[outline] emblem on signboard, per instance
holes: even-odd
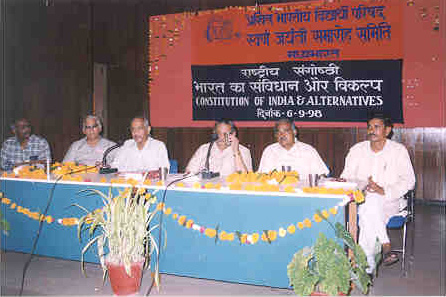
[[[230,20],[226,20],[221,17],[213,17],[209,19],[206,31],[206,37],[209,43],[210,42],[225,40],[229,40],[232,39],[233,35],[233,22]]]

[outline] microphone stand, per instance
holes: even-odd
[[[210,157],[211,149],[214,144],[216,140],[216,135],[214,134],[208,148],[205,164],[205,168],[202,170],[201,175],[202,179],[211,179],[219,176],[221,174],[218,172],[213,172],[209,170],[209,161]]]
[[[108,167],[106,158],[111,151],[123,145],[122,141],[121,143],[118,143],[108,148],[104,151],[102,163],[100,168],[99,171],[100,174],[105,174],[114,173],[118,171],[118,169],[116,168],[112,168]]]

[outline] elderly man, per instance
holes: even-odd
[[[369,116],[367,127],[367,140],[356,144],[350,149],[345,161],[345,167],[341,177],[345,179],[353,179],[368,185],[365,188],[366,194],[364,203],[358,209],[360,231],[359,236],[359,243],[366,253],[371,273],[375,263],[374,258],[376,238],[383,245],[382,249],[384,256],[383,261],[384,265],[390,265],[398,261],[397,255],[392,253],[389,239],[386,229],[386,225],[391,216],[396,215],[402,209],[407,206],[407,201],[402,197],[406,192],[414,188],[415,182],[415,176],[407,149],[402,145],[391,140],[392,130],[392,122],[381,113],[376,113]]]
[[[1,162],[0,166],[2,170],[9,171],[15,167],[24,164],[39,163],[43,163],[47,161],[51,162],[51,154],[48,142],[42,137],[32,134],[32,128],[28,120],[24,118],[21,118],[16,120],[11,127],[12,131],[15,136],[8,138],[3,144],[1,150]]]
[[[62,162],[74,162],[85,165],[91,166],[100,164],[102,162],[104,151],[116,143],[102,137],[101,138],[102,124],[100,118],[94,115],[87,115],[82,122],[82,131],[85,137],[73,143],[68,150]],[[112,161],[113,156],[111,153],[107,158],[107,164]]]
[[[328,169],[316,150],[311,146],[297,140],[297,129],[292,121],[288,119],[280,119],[275,123],[274,131],[277,142],[270,145],[265,148],[262,155],[258,171],[267,173],[273,170],[282,171],[282,168],[286,168],[290,170],[297,171],[300,176],[306,177],[310,174],[317,174],[321,175],[330,173]]]
[[[112,163],[112,167],[116,167],[120,172],[135,172],[152,171],[164,167],[169,169],[170,165],[168,157],[168,153],[165,144],[159,140],[153,139],[150,135],[151,128],[147,119],[143,117],[136,117],[132,119],[130,127],[132,138],[126,141],[123,146],[119,149],[113,162]]]
[[[229,175],[238,171],[243,172],[252,171],[252,161],[249,149],[240,144],[237,135],[237,130],[233,122],[229,120],[220,120],[215,123],[213,131],[213,141],[215,141],[215,146],[212,142],[201,145],[193,155],[186,168],[186,172],[197,173],[201,172],[206,166],[206,161],[209,157],[208,165],[209,163],[209,171],[218,172],[223,176]]]

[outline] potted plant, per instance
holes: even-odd
[[[290,284],[293,288],[295,293],[302,296],[311,295],[348,295],[351,289],[352,281],[363,294],[367,294],[369,286],[371,283],[371,277],[367,274],[366,269],[368,265],[365,254],[361,247],[353,240],[348,231],[339,222],[334,226],[330,223],[335,229],[337,238],[341,240],[352,252],[353,256],[350,260],[347,254],[345,248],[333,239],[327,239],[323,233],[320,233],[316,243],[311,247],[305,247],[295,253],[291,261],[287,267],[287,272]]]
[[[155,206],[156,198],[153,194],[145,193],[145,189],[132,189],[128,188],[115,196],[112,195],[112,188],[107,195],[95,189],[88,190],[101,196],[104,204],[102,208],[90,211],[77,204],[87,214],[79,219],[78,230],[78,235],[81,240],[82,231],[88,231],[90,239],[82,250],[81,261],[83,268],[83,261],[84,253],[96,242],[101,265],[104,271],[104,280],[108,271],[112,291],[117,295],[129,295],[139,291],[143,268],[150,267],[150,259],[151,255],[158,252],[158,245],[154,238],[152,233],[159,225],[151,225],[152,220],[158,210]],[[157,287],[159,284],[159,277],[158,268],[155,263],[153,278]]]

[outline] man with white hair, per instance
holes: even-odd
[[[62,162],[75,162],[79,164],[91,166],[97,165],[102,162],[104,151],[116,143],[101,136],[102,128],[102,123],[99,117],[94,115],[87,115],[82,122],[82,131],[85,137],[72,143],[65,156]],[[107,158],[107,162],[110,163],[113,158],[112,152]]]
[[[159,169],[161,167],[170,168],[167,149],[164,143],[149,136],[150,134],[151,128],[147,119],[143,117],[136,117],[131,120],[130,130],[132,135],[132,139],[127,140],[124,144],[118,151],[114,160],[111,165],[116,168],[121,172],[136,172],[151,171]]]

